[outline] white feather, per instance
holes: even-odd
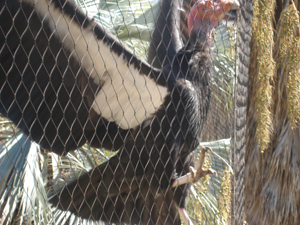
[[[92,106],[96,112],[109,121],[113,121],[124,129],[134,128],[147,118],[152,116],[162,103],[168,92],[167,88],[156,84],[154,80],[147,76],[142,74],[131,65],[129,67],[126,57],[122,54],[119,56],[110,49],[103,41],[96,38],[92,29],[80,27],[69,15],[62,14],[60,10],[55,8],[54,4],[47,0],[37,0],[34,4],[32,0],[24,0],[35,5],[36,12],[40,15],[41,19],[47,21],[56,36],[60,38],[64,47],[70,51],[72,56],[78,61],[89,75],[93,78],[93,82],[102,86],[96,97]]]

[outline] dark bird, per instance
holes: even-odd
[[[225,15],[232,8],[238,8],[238,3],[233,0],[199,0],[193,6],[188,18],[188,26],[190,37],[185,46],[180,43],[176,21],[179,21],[178,9],[180,5],[179,1],[163,0],[162,13],[170,12],[172,16],[166,20],[167,26],[173,29],[162,35],[174,44],[171,48],[149,54],[149,60],[156,58],[161,61],[167,55],[168,62],[159,63],[152,66],[138,57],[115,37],[106,31],[68,0],[0,0],[0,113],[12,120],[20,129],[47,150],[63,155],[87,143],[91,146],[118,152],[114,157],[69,184],[50,200],[57,208],[71,212],[85,219],[102,220],[111,223],[124,222],[130,224],[181,224],[177,209],[185,215],[185,211],[189,185],[171,189],[176,176],[185,174],[193,163],[193,152],[200,144],[202,129],[208,113],[210,94],[209,76],[212,63],[210,47],[212,29]],[[152,49],[157,47],[160,35],[156,27],[152,39]]]

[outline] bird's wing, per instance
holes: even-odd
[[[134,172],[128,162],[124,164],[120,163],[120,156],[122,155],[122,159],[129,162],[132,161],[124,155],[128,155],[122,153],[118,156],[115,156],[106,162],[98,166],[66,186],[58,193],[50,198],[50,202],[57,208],[65,211],[69,211],[83,218],[97,221],[102,220],[111,223],[124,222],[130,224],[155,224],[159,221],[163,221],[167,225],[177,225],[181,224],[179,216],[177,212],[177,206],[173,195],[170,190],[164,191],[157,187],[149,186],[150,181],[143,177],[132,176]]]
[[[172,63],[172,61],[177,52],[181,49],[183,45],[181,37],[180,29],[180,16],[179,16],[181,5],[181,0],[163,0],[165,1],[160,1],[161,7],[155,23],[155,26],[151,35],[150,45],[148,52],[148,62],[153,66],[157,68],[162,68],[162,67]]]
[[[70,1],[52,0],[24,0],[20,1],[1,1],[1,27],[3,31],[0,38],[1,58],[0,82],[1,98],[0,112],[7,116],[36,141],[49,150],[61,154],[78,147],[87,141],[109,148],[116,148],[111,139],[109,144],[102,143],[107,133],[114,139],[117,132],[134,128],[143,122],[146,118],[151,117],[160,106],[168,92],[167,88],[157,79],[161,71],[154,69],[137,57],[115,37],[107,32],[73,5]],[[95,129],[99,137],[95,137]]]

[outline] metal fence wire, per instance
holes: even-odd
[[[233,0],[160,0],[73,0],[0,0],[0,111],[1,115],[0,178],[0,224],[207,224],[230,224],[231,186],[230,138],[232,133],[233,94],[235,78],[236,11],[239,5]]]

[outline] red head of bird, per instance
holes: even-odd
[[[219,21],[223,19],[226,13],[233,9],[239,9],[239,4],[238,0],[198,0],[193,6],[190,12],[188,19],[188,26],[190,33],[199,33],[197,34],[206,38],[210,38],[212,29],[216,26]]]

